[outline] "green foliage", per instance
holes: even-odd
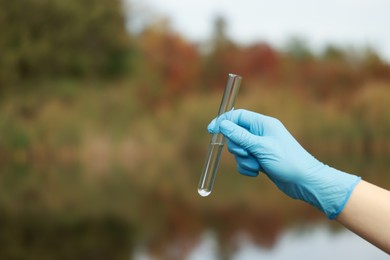
[[[129,51],[129,41],[125,26],[125,20],[121,1],[117,0],[36,0],[14,1],[0,0],[0,49],[1,53],[0,68],[0,81],[4,83],[27,78],[77,76],[86,76],[93,75],[97,76],[118,74],[124,72],[126,63],[126,56]]]
[[[345,51],[336,46],[332,45],[329,45],[325,47],[325,48],[322,55],[325,60],[336,60],[341,61],[345,59]]]
[[[288,41],[285,48],[287,53],[294,59],[301,62],[306,61],[307,61],[313,58],[314,56],[308,44],[305,40],[305,39],[298,37],[293,37],[288,40]]]

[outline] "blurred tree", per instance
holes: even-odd
[[[363,68],[362,68],[365,73],[367,77],[378,79],[390,79],[390,66],[384,62],[375,50],[370,47],[368,47],[363,50],[361,63]]]
[[[340,61],[345,60],[345,52],[340,48],[334,45],[329,45],[327,46],[326,46],[322,54],[323,59],[326,60],[336,60]]]
[[[0,64],[0,82],[4,83],[25,78],[68,76],[80,76],[99,75],[108,76],[122,73],[125,69],[126,61],[126,55],[129,49],[129,36],[126,30],[122,2],[118,0],[34,0],[14,1],[0,0],[0,53],[1,57]]]
[[[297,61],[304,62],[310,60],[315,57],[315,56],[310,49],[307,42],[303,39],[299,37],[293,37],[288,40],[285,48],[287,53],[289,56]]]
[[[204,62],[203,66],[202,79],[204,80],[203,84],[206,86],[211,87],[223,88],[225,83],[226,78],[228,73],[233,73],[240,74],[241,71],[238,59],[242,57],[239,47],[232,41],[229,38],[226,31],[227,29],[227,24],[225,18],[221,16],[217,16],[214,21],[214,27],[212,36],[209,45],[210,49],[204,57]]]
[[[303,80],[307,86],[312,97],[317,101],[332,99],[337,99],[341,101],[343,105],[347,105],[346,101],[348,97],[357,91],[363,82],[361,75],[355,70],[354,70],[344,62],[345,61],[335,60],[330,60],[319,62],[313,62],[307,67],[303,76]]]
[[[214,24],[214,32],[212,38],[212,43],[214,51],[216,50],[223,49],[223,48],[228,46],[231,42],[228,37],[226,31],[227,27],[227,23],[225,19],[221,16],[217,16],[215,19]]]
[[[199,54],[197,48],[179,35],[171,30],[168,20],[164,18],[156,23],[148,26],[143,30],[137,38],[137,47],[138,53],[136,70],[138,78],[142,82],[142,86],[140,90],[143,98],[151,105],[161,99],[169,98],[189,92],[197,85],[199,76]]]
[[[247,78],[252,78],[264,80],[275,80],[279,79],[280,65],[279,55],[277,51],[272,48],[272,47],[265,43],[257,43],[259,44],[254,44],[244,49],[244,53],[243,54],[245,61],[243,65],[243,70],[242,75]]]

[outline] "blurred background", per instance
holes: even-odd
[[[359,175],[368,181],[390,189],[390,41],[388,32],[390,4],[386,1],[328,1],[321,3],[301,0],[290,3],[279,0],[272,4],[261,1],[194,1],[46,0],[0,1],[0,259],[303,259],[385,259],[386,255],[305,204],[286,197],[263,176],[248,178],[238,174],[233,158],[225,149],[213,192],[207,199],[197,195],[197,187],[210,137],[205,128],[218,111],[228,72],[244,76],[236,106],[279,118],[306,149],[320,160],[341,170]]]

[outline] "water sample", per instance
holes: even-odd
[[[213,134],[211,140],[209,147],[209,150],[207,155],[198,187],[198,193],[204,197],[209,195],[212,191],[214,183],[217,170],[225,141],[223,135],[218,133],[219,134]],[[234,108],[235,99],[239,90],[240,85],[242,77],[234,74],[229,74],[228,79],[223,96],[219,110],[218,115],[219,116],[224,113],[230,111]]]

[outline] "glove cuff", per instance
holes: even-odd
[[[345,185],[347,188],[345,191],[340,194],[340,198],[344,197],[344,199],[336,203],[332,206],[327,208],[326,209],[325,213],[330,220],[334,220],[341,213],[345,207],[351,195],[357,184],[361,181],[361,177],[341,172],[349,176],[345,176],[347,180],[348,179],[349,183],[346,182]]]
[[[327,217],[331,220],[335,219],[342,211],[347,203],[354,189],[361,179],[361,177],[346,173],[333,168],[326,165],[324,165],[321,170],[317,173],[320,180],[317,185],[313,185],[309,192],[310,194],[308,203],[309,203],[316,207],[326,214]]]

